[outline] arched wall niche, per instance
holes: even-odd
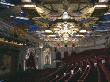
[[[49,48],[44,48],[43,53],[44,65],[48,65],[51,64],[51,49]]]

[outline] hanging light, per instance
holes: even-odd
[[[70,17],[68,14],[68,12],[64,12],[62,16],[62,19],[65,20],[69,19]]]
[[[72,23],[65,22],[63,23],[58,23],[57,26],[58,29],[53,31],[55,31],[55,34],[56,32],[59,36],[59,37],[63,38],[61,39],[65,41],[70,40],[70,39],[73,35],[73,34],[77,32],[77,30],[73,28],[76,26]]]

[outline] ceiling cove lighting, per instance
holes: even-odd
[[[12,41],[10,42],[10,41],[4,39],[4,38],[0,38],[0,42],[5,42],[5,43],[14,44],[14,45],[24,45],[23,43],[14,42],[14,41]],[[27,45],[25,44],[25,45]]]
[[[23,7],[36,7],[36,5],[32,4],[27,4],[23,5]]]
[[[29,20],[29,18],[25,17],[18,17],[20,16],[16,17],[16,19],[18,19]]]
[[[88,31],[84,30],[81,30],[78,32],[82,33],[86,33]]]
[[[37,12],[40,13],[44,13],[44,10],[42,8],[38,7],[36,7]]]
[[[108,12],[103,15],[110,15],[110,12]]]
[[[95,31],[100,32],[109,31],[105,29],[98,30],[96,29]]]
[[[15,16],[11,15],[10,18],[13,18]]]
[[[56,35],[47,35],[50,37],[56,37]]]
[[[110,21],[98,21],[101,23],[110,23]]]
[[[84,37],[84,35],[78,34],[74,36],[80,37]]]
[[[33,2],[30,0],[20,0],[23,2]]]
[[[99,0],[99,2],[108,2],[110,0]]]
[[[52,33],[52,31],[50,30],[45,30],[46,33]]]
[[[1,1],[0,4],[6,5],[9,6],[15,6],[15,5],[10,3],[4,2]]]
[[[95,5],[94,7],[96,8],[97,7],[108,7],[108,5]]]

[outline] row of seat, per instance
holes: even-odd
[[[109,66],[110,62],[110,56],[108,55],[94,55],[96,54],[89,55],[85,55],[81,54],[76,56],[71,56],[66,59],[66,57],[64,61],[64,62],[68,64],[64,66],[65,67],[60,68],[58,72],[57,73],[50,76],[46,79],[43,81],[41,82],[100,82],[98,81],[103,82],[110,82],[110,64]]]

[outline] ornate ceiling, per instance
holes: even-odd
[[[16,27],[20,27],[19,28],[16,33],[15,29],[14,32],[20,37],[22,37],[27,38],[25,37],[27,34],[33,37],[37,40],[48,42],[54,44],[58,42],[58,43],[62,44],[62,42],[65,43],[76,44],[83,39],[88,39],[92,37],[99,37],[104,36],[102,35],[106,33],[104,32],[97,32],[92,29],[92,26],[97,24],[99,20],[100,16],[105,15],[103,14],[109,11],[109,1],[107,0],[101,0],[97,1],[93,0],[56,0],[32,0],[34,1],[28,0],[21,0],[22,2],[16,6],[15,7],[11,7],[11,10],[17,8],[15,9],[21,8],[14,16],[12,15],[13,16],[9,19],[27,19],[24,21],[28,23],[24,25],[20,23],[21,24],[15,24],[15,22],[13,23]],[[31,21],[31,23],[26,21]],[[20,29],[21,31],[18,30]],[[33,31],[32,29],[33,27]],[[27,15],[24,15],[25,14]]]

